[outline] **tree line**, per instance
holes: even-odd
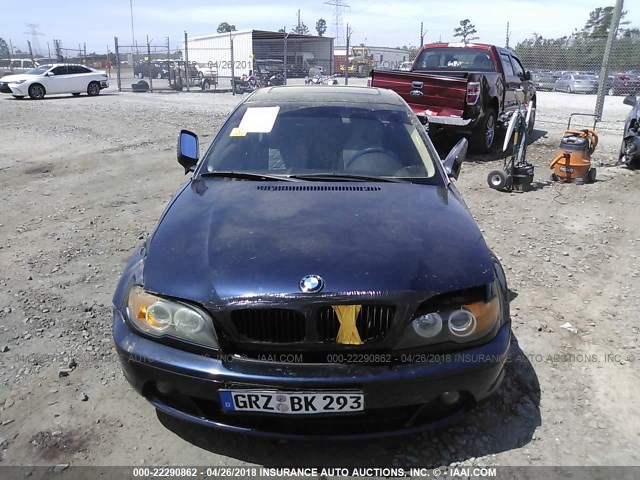
[[[526,66],[531,69],[556,70],[597,70],[601,67],[613,13],[613,7],[599,7],[591,11],[583,28],[561,38],[546,38],[534,32],[531,37],[518,43],[514,49],[516,53]],[[626,12],[622,12],[621,18],[609,60],[609,68],[613,71],[624,71],[631,68],[637,68],[640,57],[640,30],[636,28],[625,28],[630,22],[625,20]]]
[[[290,33],[293,33],[303,35],[309,35],[310,33],[309,29],[303,21],[299,20],[297,24],[293,26]],[[320,18],[316,21],[316,25],[315,27],[317,35],[321,37],[326,33],[327,27],[327,23],[325,19]],[[237,30],[235,25],[230,24],[227,22],[221,22],[217,29],[217,33],[226,33],[231,32]],[[285,33],[285,29],[283,28],[277,31],[281,33]]]

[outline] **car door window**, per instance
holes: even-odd
[[[500,55],[505,75],[508,76],[513,76],[514,74],[514,70],[512,64],[511,59],[509,55],[505,53],[501,53]]]
[[[53,74],[57,76],[62,75],[66,75],[68,72],[68,67],[66,66],[60,66],[56,67],[51,71]]]
[[[524,69],[521,64],[519,60],[516,57],[512,56],[511,58],[512,64],[513,69],[516,76],[522,77],[524,74]]]
[[[33,68],[33,63],[30,61],[24,61],[23,63],[23,67],[26,68],[30,69]]]
[[[90,71],[88,68],[81,66],[77,66],[78,72],[76,73],[83,73],[81,74],[91,73],[91,69]]]

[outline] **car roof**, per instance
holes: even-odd
[[[262,88],[254,92],[246,101],[247,103],[262,102],[311,102],[336,103],[360,103],[393,105],[406,108],[404,102],[401,97],[391,90],[372,87],[346,86],[335,85],[325,86],[277,86]]]
[[[87,65],[72,63],[44,63],[38,66],[42,67],[45,66],[51,67],[66,66],[80,66],[88,68],[93,68]]]

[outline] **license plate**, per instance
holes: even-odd
[[[219,396],[223,410],[231,412],[243,411],[282,414],[317,414],[359,412],[364,411],[364,394],[360,392],[286,392],[255,390],[219,390]]]

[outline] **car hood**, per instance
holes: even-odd
[[[299,284],[303,276],[311,274],[320,275],[325,283],[323,294],[354,294],[385,295],[391,292],[446,292],[489,283],[493,278],[493,266],[489,251],[471,214],[453,192],[441,187],[403,183],[376,183],[260,182],[201,179],[187,183],[168,208],[148,243],[144,268],[144,288],[151,292],[211,304],[228,298],[300,295]]]
[[[29,80],[37,77],[37,75],[17,74],[13,74],[15,75],[8,75],[1,78],[0,77],[0,82],[8,83],[9,82],[13,82],[21,80]]]

